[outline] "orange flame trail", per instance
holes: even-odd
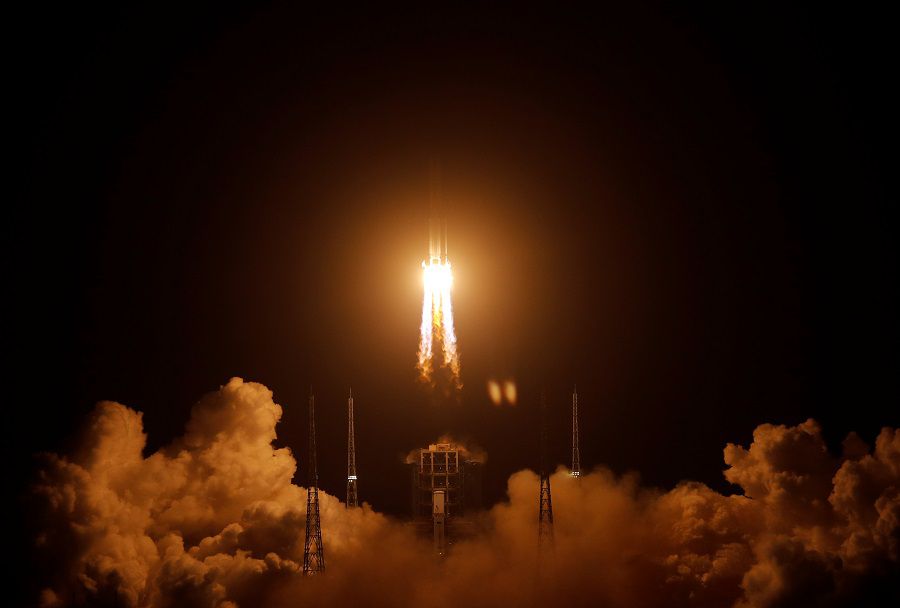
[[[441,342],[443,354],[443,366],[447,368],[456,387],[461,389],[460,364],[453,315],[451,293],[453,280],[452,269],[449,260],[432,259],[429,263],[423,262],[423,283],[424,287],[423,304],[417,367],[420,372],[421,379],[426,382],[431,382],[434,369],[433,364],[433,347],[435,336]]]

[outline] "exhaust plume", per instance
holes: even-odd
[[[462,387],[460,375],[460,364],[454,322],[451,294],[453,282],[452,268],[448,255],[446,222],[440,215],[439,209],[441,203],[439,166],[435,163],[432,167],[431,180],[431,216],[429,220],[429,257],[422,262],[423,274],[423,303],[417,366],[422,382],[432,384],[434,371],[433,354],[435,338],[440,342],[443,357],[442,365],[449,373],[451,385],[458,390]]]
[[[424,288],[422,316],[420,327],[420,340],[418,354],[418,367],[421,380],[431,383],[434,369],[433,364],[433,348],[435,337],[440,342],[443,356],[442,365],[448,369],[453,384],[457,389],[461,388],[460,365],[454,322],[451,294],[453,280],[452,269],[449,261],[433,260],[426,264],[423,260],[423,284]]]

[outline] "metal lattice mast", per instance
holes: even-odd
[[[579,478],[581,474],[580,453],[579,438],[580,431],[579,424],[577,385],[573,390],[572,399],[572,462],[571,475],[576,478]]]
[[[539,551],[552,546],[554,537],[552,504],[548,460],[548,454],[547,405],[545,396],[542,391],[541,399],[540,484],[539,515],[539,528],[538,533]]]
[[[318,482],[316,448],[315,417],[315,397],[311,392],[309,399],[309,482],[307,505],[303,571],[305,575],[311,575],[325,571],[324,547],[323,547],[318,494]]]
[[[354,416],[354,404],[351,387],[348,402],[348,440],[347,473],[347,483],[346,506],[348,508],[358,506],[357,471],[356,466],[355,435]]]

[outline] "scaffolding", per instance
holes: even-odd
[[[481,508],[481,496],[482,462],[469,456],[463,448],[450,443],[437,443],[415,451],[411,465],[411,490],[413,522],[424,535],[427,529],[434,538],[435,553],[440,556],[445,555],[449,545],[456,539],[471,534],[472,523],[464,516]]]
[[[354,404],[351,388],[348,400],[348,436],[347,477],[346,508],[358,507],[358,479],[356,465],[355,432],[354,419]]]
[[[306,532],[305,537],[303,571],[304,575],[313,575],[325,571],[324,547],[322,537],[318,491],[318,479],[316,451],[315,404],[315,398],[311,391],[309,398],[309,472],[309,486],[307,492]]]
[[[546,397],[542,391],[541,396],[540,462],[540,485],[539,508],[539,522],[538,537],[539,555],[542,556],[553,547],[554,539],[554,532],[553,515],[548,458],[548,422]]]

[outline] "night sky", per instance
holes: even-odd
[[[16,192],[5,217],[10,383],[6,440],[18,484],[29,477],[33,452],[61,450],[97,400],[112,399],[143,412],[149,453],[181,433],[193,402],[236,376],[268,385],[285,411],[276,442],[295,451],[305,480],[306,396],[312,384],[318,399],[320,487],[343,497],[347,390],[352,383],[356,406],[360,497],[382,512],[403,516],[408,510],[408,480],[401,457],[447,432],[486,449],[485,497],[490,504],[503,499],[510,473],[538,463],[538,394],[544,388],[553,413],[552,460],[568,462],[569,393],[577,382],[582,414],[582,466],[639,471],[644,483],[668,487],[689,477],[728,493],[720,451],[727,442],[748,443],[755,425],[817,419],[834,449],[851,429],[870,442],[882,426],[900,426],[897,238],[895,169],[889,154],[896,140],[896,40],[885,15],[822,9],[637,7],[551,13],[509,8],[322,12],[283,4],[246,9],[41,7],[9,19],[17,35],[11,61]],[[429,165],[441,162],[464,389],[448,399],[416,382],[415,360],[421,300],[421,261],[427,254]],[[486,381],[508,377],[519,385],[518,406],[495,408],[488,399]]]

